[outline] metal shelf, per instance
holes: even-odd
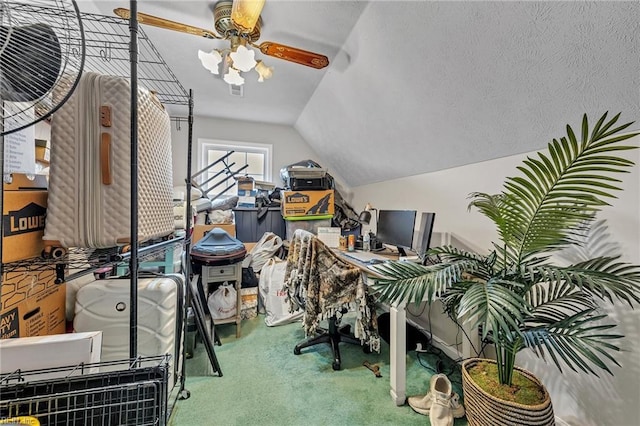
[[[129,50],[130,38],[129,21],[121,18],[81,12],[80,16],[84,31],[85,41],[85,70],[129,79],[131,72],[130,63],[131,58]],[[188,105],[190,96],[161,56],[142,28],[138,28],[138,72],[137,79],[140,84],[150,90],[156,92],[160,101],[165,104]],[[29,22],[44,22],[53,27],[64,28],[69,34],[68,46],[70,46],[70,54],[77,57],[81,51],[81,33],[69,31],[68,21],[76,18],[63,11],[35,4],[12,3],[11,12],[14,19]]]
[[[80,12],[85,41],[85,57],[84,70],[130,79],[131,71],[130,34],[129,21],[118,17]],[[156,93],[163,104],[192,106],[192,94],[184,88],[140,26],[137,31],[138,46],[137,53],[137,73],[135,77],[140,85]],[[40,270],[62,265],[68,268],[67,279],[80,273],[89,273],[102,267],[115,266],[123,262],[117,248],[97,249],[70,248],[63,259],[55,259],[34,258],[2,265],[2,271],[31,270]],[[68,21],[75,18],[66,12],[56,8],[45,7],[39,4],[25,4],[20,2],[12,4],[11,11],[14,18],[31,22],[36,21],[44,22],[53,27],[67,28]],[[68,43],[71,55],[80,55],[82,38],[80,32],[68,32],[70,39]],[[188,121],[189,117],[181,117],[181,120]],[[140,249],[138,253],[143,254],[145,249]],[[162,254],[155,251],[152,256]],[[176,240],[184,244],[184,239]],[[84,269],[87,271],[71,272]]]
[[[189,111],[187,121],[189,126],[187,169],[187,176],[191,173],[192,131],[193,117],[193,95],[183,87],[135,19],[130,21],[116,17],[80,12],[85,44],[84,70],[130,79],[132,94],[131,104],[137,104],[137,86],[142,86],[155,93],[162,104],[187,106]],[[91,249],[69,248],[66,254],[58,259],[35,258],[0,265],[0,272],[24,270],[31,271],[55,267],[58,280],[64,281],[108,267],[115,267],[130,262],[132,267],[131,284],[131,317],[129,342],[131,358],[137,358],[137,277],[139,263],[158,256],[179,245],[186,248],[187,279],[189,275],[189,239],[179,238],[145,246],[137,242],[137,184],[136,173],[132,171],[132,238],[131,253],[122,253],[118,247],[107,249]],[[77,17],[58,9],[39,5],[11,2],[12,18],[25,18],[25,22],[43,22],[53,27],[68,29],[70,21]],[[69,39],[61,42],[61,46],[70,49],[65,54],[77,57],[81,56],[83,35],[79,31],[69,33]],[[133,128],[131,137],[132,159],[131,169],[137,168],[137,128]],[[184,388],[185,370],[183,364],[180,380],[179,396],[189,393]],[[137,108],[131,108],[132,123],[137,123]],[[137,11],[137,1],[130,0],[131,12]],[[188,184],[187,207],[190,212],[190,184]],[[186,308],[180,313],[186,322]],[[4,152],[0,148],[0,163],[3,159]],[[187,230],[190,225],[190,216],[187,215]],[[4,191],[0,185],[0,201]],[[177,126],[183,121],[177,119]]]
[[[83,275],[99,271],[103,268],[116,268],[121,265],[128,263],[132,253],[122,252],[121,246],[103,249],[89,248],[69,248],[63,256],[56,258],[37,257],[3,264],[3,272],[30,271],[36,271],[49,270],[55,267],[60,281],[68,281]],[[138,250],[137,262],[144,262],[152,260],[165,255],[166,253],[184,245],[184,236],[174,239],[148,244]]]

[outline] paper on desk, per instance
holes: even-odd
[[[341,234],[341,227],[318,227],[317,232],[317,236],[324,244],[330,248],[339,248],[339,241]]]

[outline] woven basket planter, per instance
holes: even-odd
[[[533,374],[523,369],[516,367],[517,371],[543,388],[545,398],[544,403],[537,405],[525,405],[499,399],[491,395],[479,387],[469,375],[468,370],[478,363],[483,361],[496,364],[493,360],[473,358],[464,362],[462,366],[462,377],[465,407],[467,420],[471,426],[505,426],[509,425],[518,426],[530,426],[555,425],[553,410],[550,397],[547,390]]]

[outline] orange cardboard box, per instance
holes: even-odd
[[[47,202],[46,178],[39,176],[34,180],[29,180],[23,175],[13,174],[11,184],[4,184],[4,196],[2,213],[3,227],[3,245],[2,262],[7,263],[39,256],[44,248],[43,239]]]
[[[0,339],[22,337],[29,337],[65,333],[65,314],[66,284],[55,284],[56,274],[54,268],[36,271],[7,271],[2,276],[2,281],[0,303]]]
[[[307,216],[332,215],[335,213],[335,205],[334,190],[309,190],[305,191],[283,191],[282,206],[282,217]]]
[[[200,239],[202,239],[207,232],[214,228],[220,228],[226,231],[230,236],[235,237],[236,231],[235,224],[213,224],[211,225],[195,225],[192,238],[192,246],[196,244]]]

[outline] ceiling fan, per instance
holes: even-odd
[[[139,23],[194,35],[211,39],[228,40],[230,44],[229,48],[219,49],[214,49],[210,52],[199,51],[198,56],[204,67],[214,74],[222,74],[225,81],[230,85],[239,86],[244,84],[244,78],[240,73],[255,70],[258,74],[258,81],[262,82],[272,76],[273,68],[266,65],[260,60],[255,60],[255,52],[247,47],[252,47],[257,49],[263,54],[317,69],[325,68],[329,63],[328,58],[324,55],[269,41],[256,44],[260,36],[262,21],[260,16],[265,0],[221,0],[214,5],[214,31],[201,28],[138,12],[137,17]],[[130,10],[122,8],[116,8],[113,13],[122,18],[129,19]]]

